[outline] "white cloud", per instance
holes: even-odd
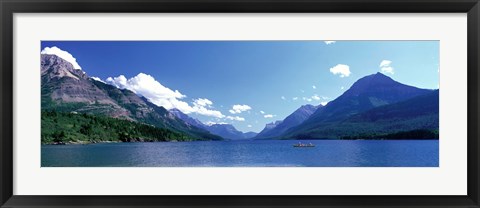
[[[265,117],[263,118],[272,118],[276,116],[277,115],[268,114],[263,116]]]
[[[261,114],[265,114],[265,112],[264,111],[260,111]]]
[[[316,86],[314,85],[311,87],[314,89],[316,89]]]
[[[104,81],[98,77],[91,77],[91,79],[104,83],[106,82]]]
[[[108,77],[106,80],[107,83],[112,85],[118,88],[125,89],[127,86],[127,78],[123,75],[121,75],[117,77]]]
[[[194,101],[192,109],[192,112],[194,112],[201,115],[215,117],[217,118],[221,118],[225,117],[220,111],[209,109],[213,103],[210,101],[211,104],[205,106],[205,103],[201,103],[203,102],[198,103],[198,100],[200,100],[203,98],[201,98]],[[204,100],[209,100],[207,99],[203,99]]]
[[[319,103],[324,106],[328,104],[329,102],[330,101],[326,101]]]
[[[333,44],[337,41],[324,41],[324,43],[328,45]]]
[[[205,98],[201,98],[194,100],[194,104],[195,104],[199,106],[208,106],[210,107],[213,103],[213,102]]]
[[[41,54],[55,55],[59,57],[72,64],[75,70],[76,69],[82,69],[76,61],[76,57],[75,59],[69,52],[62,50],[59,48],[55,46],[51,47],[45,47],[41,52]]]
[[[391,66],[392,62],[393,61],[387,60],[382,60],[382,61],[379,66],[381,70],[381,72],[386,73],[394,74],[394,68]]]
[[[226,119],[238,121],[245,121],[245,118],[237,116],[233,117],[234,116],[226,116]]]
[[[251,110],[251,107],[247,105],[233,105],[231,110],[228,111],[232,114],[238,114],[245,111]]]
[[[285,100],[287,99],[283,96],[281,96],[282,101],[283,100]]]
[[[128,79],[123,75],[114,78],[108,77],[105,82],[121,89],[128,89],[140,95],[145,97],[153,103],[164,108],[169,109],[177,108],[184,113],[188,114],[192,113],[219,118],[224,118],[225,116],[219,111],[209,109],[213,103],[213,102],[205,98],[194,99],[193,106],[184,101],[180,100],[186,97],[177,90],[172,90],[164,86],[159,82],[155,80],[152,76],[142,73],[140,73],[136,76]]]
[[[247,127],[251,128],[253,126],[251,125],[247,125]]]
[[[217,124],[227,124],[229,123],[221,122],[217,122],[209,121],[205,123],[206,125],[211,126]]]
[[[351,73],[348,65],[341,64],[337,64],[337,65],[331,68],[330,67],[330,72],[334,74],[335,75],[339,74],[341,78],[345,77],[348,77]]]
[[[319,96],[315,94],[315,96],[314,94],[311,98],[315,100],[320,100],[320,97]]]
[[[159,82],[155,80],[152,76],[143,73],[139,73],[139,74],[132,78],[128,79],[123,75],[118,76],[113,78],[109,76],[106,80],[106,82],[119,88],[124,89],[128,89],[136,93],[144,96],[154,101],[160,101],[164,102],[171,99],[179,99],[187,97],[182,94],[177,90],[174,91],[164,86]],[[169,109],[173,107],[167,104],[161,105]]]
[[[388,60],[382,60],[382,61],[379,66],[380,67],[388,66],[391,65],[392,61]]]
[[[292,100],[296,101],[297,99],[298,101],[298,97],[293,97]]]

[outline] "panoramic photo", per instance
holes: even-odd
[[[42,41],[39,53],[41,76],[41,167],[439,167],[439,41],[344,41],[324,40],[292,41]]]

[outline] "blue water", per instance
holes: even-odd
[[[294,148],[292,145],[300,141],[284,140],[280,141],[276,140],[270,141],[215,141],[181,142],[133,143],[112,143],[81,145],[42,145],[41,158],[42,167],[439,167],[439,140],[422,140],[418,141],[404,140],[389,141],[385,140],[329,140],[301,141],[305,143],[313,143],[317,147],[309,148]]]

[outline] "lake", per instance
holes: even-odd
[[[106,143],[82,145],[41,145],[41,167],[439,167],[439,140],[310,140],[306,141],[292,140],[274,140],[250,141],[214,141],[180,142],[132,143]],[[298,148],[291,146],[299,142],[315,144],[315,147]]]

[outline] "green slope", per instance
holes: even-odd
[[[162,141],[187,141],[202,140],[202,138],[196,138],[183,133],[178,132],[163,128],[158,128],[150,125],[119,119],[111,118],[103,116],[95,116],[88,114],[79,114],[50,111],[42,111],[41,118],[41,140],[43,144],[62,143],[90,143],[110,141],[115,142],[132,142],[141,141],[145,142]]]

